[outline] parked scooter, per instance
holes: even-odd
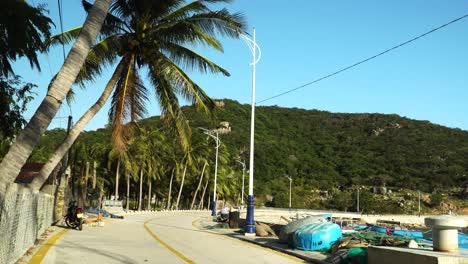
[[[65,220],[66,225],[71,228],[77,229],[81,231],[82,229],[83,223],[84,221],[83,217],[84,217],[82,208],[79,208],[76,201],[71,201],[68,206],[67,213],[64,220]]]

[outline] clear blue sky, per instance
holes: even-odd
[[[405,0],[379,1],[296,0],[292,1],[238,0],[229,6],[229,10],[242,12],[246,16],[250,28],[254,26],[257,30],[257,40],[262,49],[263,56],[257,67],[257,101],[308,82],[384,50],[456,18],[468,13],[468,1]],[[468,93],[468,17],[424,38],[344,73],[300,90],[266,102],[262,105],[274,105],[340,112],[351,112],[394,113],[414,119],[425,120],[446,126],[468,130],[467,105]],[[246,45],[240,40],[224,39],[223,43],[225,50],[224,54],[198,49],[205,55],[230,71],[232,77],[190,74],[213,98],[229,98],[250,104],[251,92],[251,56]],[[15,71],[26,80],[39,85],[37,98],[30,106],[26,115],[30,117],[43,97],[51,76],[57,72],[63,61],[61,49],[54,49],[46,56],[41,56],[42,73],[31,69],[24,60],[15,64]],[[77,101],[71,106],[75,121],[95,101],[101,92],[110,74],[106,72],[95,84],[89,84],[86,92],[77,88]],[[82,24],[85,18],[80,0],[64,0],[64,28],[68,29]],[[103,127],[107,122],[108,105],[86,126],[87,130]],[[59,31],[57,4],[55,0],[31,0],[36,4],[45,2],[50,10],[50,15],[56,24],[55,32]],[[149,109],[149,116],[159,114],[159,107],[153,99]],[[55,119],[51,126],[66,127],[65,120]],[[68,116],[67,108],[63,107],[57,116]]]

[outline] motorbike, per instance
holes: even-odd
[[[83,210],[77,206],[77,205],[76,201],[71,201],[68,206],[67,213],[65,216],[65,222],[67,226],[71,228],[80,230],[81,231],[83,227],[84,217]]]

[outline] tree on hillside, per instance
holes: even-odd
[[[101,41],[93,47],[77,80],[81,82],[92,80],[99,76],[104,67],[119,63],[99,99],[77,122],[49,164],[42,169],[41,178],[45,179],[53,167],[73,143],[81,130],[102,107],[113,90],[110,120],[113,130],[113,140],[115,147],[122,151],[126,149],[126,143],[130,137],[133,123],[145,114],[148,90],[143,84],[141,77],[143,70],[147,72],[168,127],[174,131],[183,146],[187,149],[190,130],[178,101],[178,95],[193,103],[200,110],[207,112],[214,107],[214,103],[200,87],[185,73],[184,69],[196,69],[203,73],[209,72],[230,75],[226,70],[186,46],[204,45],[219,51],[223,50],[221,43],[217,40],[217,36],[239,37],[239,33],[244,32],[245,24],[240,14],[232,14],[225,9],[213,11],[205,3],[225,2],[225,0],[195,1],[188,3],[178,0],[154,1],[144,0],[142,1],[117,1],[113,3],[107,16],[100,37]],[[51,38],[50,44],[68,43],[81,32],[82,28],[78,27]],[[89,10],[91,5],[83,0],[85,10]],[[34,185],[40,185],[39,180]]]
[[[56,114],[70,89],[87,57],[88,53],[100,30],[110,4],[112,0],[96,0],[86,19],[81,31],[74,44],[62,67],[53,81],[46,95],[33,116],[30,121],[19,135],[0,164],[0,174],[2,177],[0,180],[0,194],[3,193],[7,185],[13,182],[35,147],[39,142],[41,136],[46,130],[51,121]],[[49,175],[50,173],[40,182],[36,183],[36,189],[39,188]],[[52,165],[52,171],[59,161]],[[6,10],[11,13],[11,8]],[[14,1],[17,2],[25,2],[23,1]]]

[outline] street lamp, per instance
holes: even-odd
[[[290,183],[289,188],[290,186],[289,191],[289,209],[291,209],[292,205],[291,206],[292,202],[291,204],[292,198],[292,177],[285,175],[285,177],[287,177],[289,179]]]
[[[246,165],[245,166],[245,161],[243,160],[237,159],[236,161],[241,164],[243,168],[242,173],[242,182],[241,199],[241,209],[245,208],[244,207],[244,177]]]
[[[239,35],[246,43],[250,50],[253,56],[252,67],[252,87],[251,120],[250,143],[249,175],[249,189],[247,201],[247,213],[246,220],[245,235],[250,236],[255,236],[254,210],[253,181],[254,167],[254,134],[255,112],[255,95],[256,73],[256,65],[261,57],[261,50],[256,41],[256,32],[254,27],[253,32],[253,40],[241,33]],[[257,55],[257,49],[258,51],[258,58]]]
[[[357,187],[357,211],[359,214],[360,206],[360,187]]]
[[[214,187],[213,192],[212,211],[212,216],[216,216],[216,197],[217,177],[218,157],[218,150],[221,143],[219,139],[218,130],[214,129],[216,136],[213,135],[213,132],[214,131],[199,127],[199,129],[203,130],[205,134],[211,137],[215,140],[216,145],[215,148],[216,150],[215,167]]]

